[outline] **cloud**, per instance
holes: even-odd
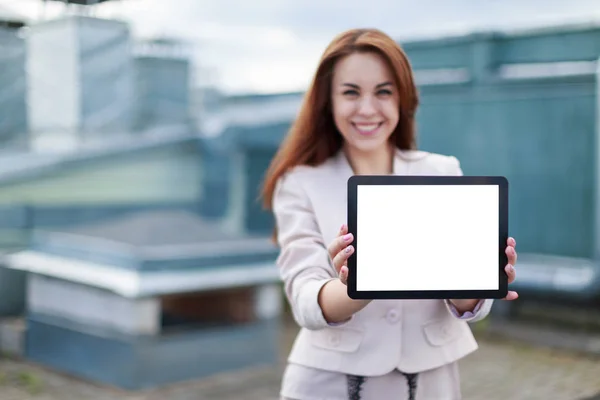
[[[376,27],[399,39],[406,40],[411,38],[465,33],[473,30],[502,29],[560,22],[597,20],[600,14],[596,0],[489,0],[485,1],[463,0],[378,0],[360,1],[338,0],[307,0],[291,2],[287,0],[170,0],[122,0],[102,4],[97,7],[100,16],[124,18],[130,22],[136,36],[145,37],[163,34],[184,38],[192,44],[195,55],[194,59],[200,71],[209,70],[217,71],[218,83],[228,91],[279,91],[294,90],[308,83],[321,53],[333,36],[344,30],[357,27]],[[35,17],[40,14],[40,0],[0,0],[0,4],[20,13]],[[49,1],[48,16],[56,15],[65,9],[62,4]],[[207,77],[200,72],[199,81],[206,81]]]

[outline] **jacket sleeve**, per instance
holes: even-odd
[[[457,319],[464,320],[471,323],[476,322],[482,320],[487,317],[491,310],[493,303],[493,299],[481,299],[477,304],[472,312],[468,311],[462,314],[459,313],[459,312],[449,300],[444,300],[447,308],[451,315]]]
[[[324,284],[337,277],[309,200],[296,176],[292,173],[281,178],[276,187],[273,199],[273,208],[277,230],[277,239],[280,249],[280,253],[277,259],[277,265],[284,284],[285,293],[295,320],[300,326],[308,329],[315,330],[329,326],[318,303],[318,295]]]
[[[493,299],[481,299],[472,312],[466,312],[461,315],[452,304],[449,300],[445,300],[446,307],[453,317],[470,322],[476,322],[482,320],[487,317],[491,310],[493,303]],[[450,156],[451,165],[449,175],[462,176],[463,172],[459,161],[456,157]]]

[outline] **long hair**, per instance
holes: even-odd
[[[407,57],[399,45],[385,33],[375,29],[353,29],[340,34],[333,39],[324,52],[310,86],[306,93],[297,117],[273,159],[266,173],[262,193],[264,207],[268,210],[272,210],[272,198],[277,182],[282,175],[295,166],[304,165],[316,166],[324,162],[340,150],[344,140],[335,125],[332,112],[331,97],[332,75],[337,61],[353,53],[375,52],[383,56],[392,71],[399,94],[399,121],[390,138],[397,148],[405,150],[414,149],[416,145],[414,119],[418,101],[418,94],[415,86],[411,67]]]

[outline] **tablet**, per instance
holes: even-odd
[[[508,180],[503,177],[443,176],[360,176],[351,176],[348,182],[348,231],[354,235],[354,252],[348,261],[347,295],[354,299],[464,299],[503,298],[507,296],[508,278],[504,269],[508,262],[505,252],[508,236]]]

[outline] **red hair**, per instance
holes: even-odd
[[[298,115],[272,161],[266,173],[262,194],[264,205],[269,211],[272,207],[272,198],[277,182],[282,175],[295,166],[302,165],[316,166],[326,161],[342,148],[343,139],[334,122],[330,95],[334,68],[338,60],[356,52],[373,52],[383,56],[392,71],[399,94],[399,121],[390,138],[397,148],[405,150],[416,148],[414,116],[418,105],[418,95],[409,61],[405,53],[395,41],[383,32],[375,29],[353,29],[340,34],[330,43],[322,56],[311,85],[306,93]]]

